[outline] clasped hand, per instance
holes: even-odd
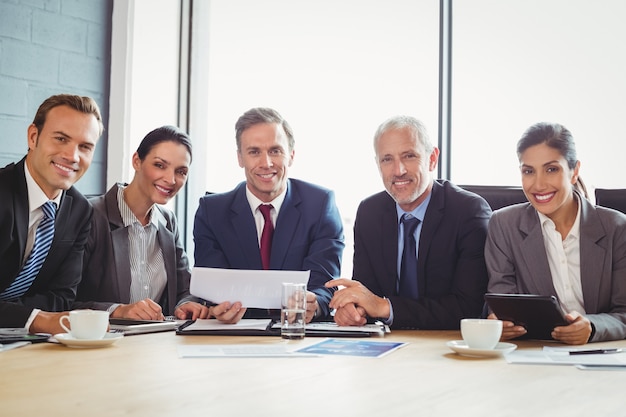
[[[327,288],[344,286],[336,291],[329,304],[331,308],[335,309],[334,321],[341,326],[360,326],[366,324],[368,316],[373,317],[388,318],[390,314],[389,304],[388,301],[375,295],[371,291],[358,281],[342,278],[329,281],[325,284]]]

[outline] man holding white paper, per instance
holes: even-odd
[[[328,305],[335,289],[325,288],[325,283],[339,276],[342,253],[345,246],[342,223],[332,191],[310,183],[288,178],[288,168],[293,164],[295,143],[291,127],[276,110],[265,108],[254,108],[243,114],[236,123],[236,141],[239,166],[244,168],[246,179],[233,190],[225,193],[208,195],[201,198],[194,225],[195,267],[259,270],[264,269],[276,270],[311,271],[308,285],[306,321],[327,317],[330,313]],[[211,307],[211,314],[221,321],[232,323],[239,321],[247,310],[240,302],[224,302]]]

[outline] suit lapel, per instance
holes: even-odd
[[[281,207],[276,223],[276,227],[272,241],[272,246],[270,262],[271,269],[281,269],[284,263],[290,245],[293,240],[294,236],[297,231],[301,216],[302,215],[298,207],[302,201],[301,197],[296,189],[292,186],[291,182],[288,182],[286,195]]]
[[[105,207],[110,228],[112,248],[115,265],[115,279],[113,283],[115,293],[119,296],[120,302],[125,303],[130,303],[130,284],[132,279],[130,273],[130,259],[129,255],[130,251],[129,243],[128,230],[124,226],[119,209],[117,195],[119,187],[115,186],[105,194]]]
[[[237,191],[231,207],[231,213],[230,222],[232,229],[236,235],[242,252],[241,259],[243,259],[249,269],[262,269],[262,265],[259,248],[258,239],[256,232],[256,225],[254,219],[245,191],[246,184],[244,181],[239,187]]]
[[[445,206],[444,191],[442,185],[435,181],[432,188],[430,200],[428,207],[426,211],[419,239],[418,258],[418,294],[426,294],[426,282],[428,279],[426,272],[426,264],[429,254],[430,244],[436,233],[443,218]]]
[[[528,205],[520,222],[520,231],[525,237],[520,246],[520,251],[522,254],[528,271],[532,271],[530,278],[533,282],[535,287],[539,289],[539,294],[545,294],[556,295],[556,291],[552,282],[551,274],[546,252],[542,231],[538,216],[532,205]]]
[[[48,253],[46,259],[55,259],[59,241],[72,240],[71,235],[73,231],[66,226],[72,224],[72,212],[73,198],[67,191],[63,191],[64,195],[62,196],[60,206],[56,214],[53,240]],[[42,269],[35,279],[33,284],[46,274],[43,271],[45,271],[47,267],[45,260]],[[70,235],[70,237],[66,237],[66,235]]]
[[[174,235],[167,227],[167,220],[159,208],[155,203],[152,210],[152,216],[156,216],[157,226],[157,237],[163,256],[166,275],[166,286],[161,299],[164,306],[164,312],[173,313],[172,307],[175,306],[177,298],[176,250],[174,242]]]
[[[67,225],[71,224],[71,217],[73,201],[73,197],[66,192],[65,190],[63,195],[59,209],[56,215],[55,223],[55,235],[54,239],[56,240],[60,239],[64,240],[65,239],[64,235],[66,231],[70,232],[67,228],[63,227],[57,227],[56,225]],[[54,247],[54,241],[53,244]]]
[[[21,269],[22,263],[24,256],[27,238],[29,221],[29,212],[28,193],[24,169],[25,159],[23,159],[18,163],[16,164],[14,172],[14,183],[18,184],[14,198],[15,228],[17,239],[17,243],[19,250],[19,265],[18,270]]]
[[[395,202],[388,194],[383,209],[383,213],[379,225],[379,230],[377,235],[381,237],[380,241],[383,258],[383,263],[385,270],[384,277],[394,277],[397,279],[388,279],[380,280],[379,284],[383,289],[383,294],[396,294],[396,282],[398,278],[397,261],[398,263],[398,222]]]
[[[580,256],[585,258],[585,262],[580,261],[581,269],[581,283],[584,296],[584,303],[585,311],[590,312],[598,311],[598,300],[600,300],[600,279],[604,274],[603,268],[607,254],[606,249],[597,244],[606,234],[597,214],[589,202],[580,196],[581,205],[580,234]]]

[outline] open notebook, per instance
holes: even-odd
[[[195,321],[189,321],[179,327],[176,333],[179,335],[230,335],[253,336],[280,336],[280,322],[276,322],[270,319],[243,319],[235,324],[224,324],[215,319],[199,319]],[[308,323],[305,328],[306,336],[321,337],[359,337],[382,336],[389,332],[389,328],[381,324],[373,324],[364,326],[346,327],[338,326],[333,323]]]

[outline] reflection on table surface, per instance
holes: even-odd
[[[277,337],[177,336],[173,332],[128,336],[106,348],[82,349],[47,343],[33,345],[0,353],[0,415],[170,416],[248,415],[253,416],[281,416],[291,413],[300,416],[340,415],[345,416],[407,416],[411,413],[421,416],[443,416],[458,412],[465,416],[485,416],[486,412],[498,416],[585,415],[624,415],[623,393],[626,379],[626,371],[583,371],[570,366],[510,365],[501,357],[485,359],[459,356],[446,346],[446,342],[460,339],[459,331],[394,331],[383,340],[409,342],[406,346],[381,358],[334,356],[309,358],[178,358],[178,346],[194,344],[273,344],[308,345],[321,339],[308,337],[301,341],[287,341]],[[563,346],[555,343],[536,341],[515,341],[519,349],[540,350],[544,345]],[[626,347],[626,341],[591,344],[595,347]]]

